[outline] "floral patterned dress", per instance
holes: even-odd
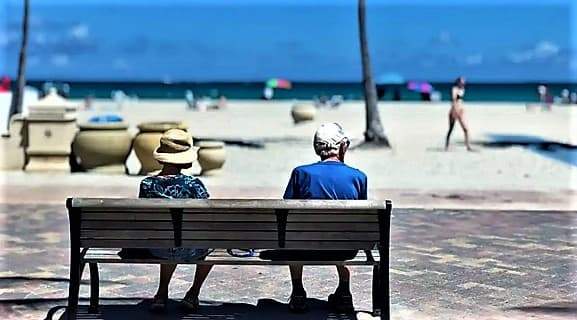
[[[206,199],[210,197],[205,186],[199,179],[182,174],[176,175],[156,176],[148,177],[141,181],[139,193],[139,198],[157,198],[180,199]],[[166,259],[175,259],[188,261],[192,261],[202,259],[209,253],[209,249],[179,248],[172,248],[168,249],[149,249],[150,253],[156,257]]]

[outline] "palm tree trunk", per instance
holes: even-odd
[[[365,138],[365,143],[368,143],[385,147],[391,147],[385,133],[380,118],[377,102],[377,96],[376,87],[372,75],[371,65],[366,32],[366,9],[365,0],[358,0],[358,13],[359,35],[362,65],[363,83],[365,101],[366,117],[366,130],[364,134]]]
[[[26,72],[26,56],[28,41],[29,17],[29,0],[24,0],[24,9],[22,23],[22,35],[18,66],[17,82],[15,87],[12,93],[12,99],[10,108],[8,116],[8,127],[10,124],[10,118],[15,114],[22,112],[22,106],[24,93],[24,89],[26,84],[25,70]]]

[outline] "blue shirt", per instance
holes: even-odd
[[[342,162],[338,161],[322,161],[315,163],[297,167],[292,172],[291,177],[284,194],[284,199],[311,199],[334,200],[367,200],[367,177],[362,171],[348,166]]]

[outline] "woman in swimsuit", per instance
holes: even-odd
[[[452,88],[452,97],[451,108],[449,114],[449,128],[446,137],[445,150],[448,150],[450,138],[452,132],[456,121],[458,121],[464,133],[465,140],[465,144],[468,151],[472,151],[469,143],[469,139],[468,128],[465,122],[464,115],[463,100],[465,92],[465,80],[462,76],[456,79],[456,80]]]

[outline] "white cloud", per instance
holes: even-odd
[[[88,38],[89,34],[89,29],[87,25],[83,24],[77,24],[72,27],[69,31],[69,35],[73,38],[78,40],[82,40]]]
[[[561,52],[561,48],[553,42],[547,41],[541,41],[536,44],[531,48],[527,50],[510,53],[508,58],[512,62],[516,64],[526,63],[535,60],[547,59],[552,58],[556,56]]]
[[[472,66],[477,65],[479,65],[483,63],[484,58],[482,54],[478,53],[479,54],[474,54],[466,56],[464,61],[466,65]]]
[[[50,62],[51,60],[52,65],[59,67],[67,66],[70,62],[70,59],[68,55],[62,54],[56,54],[52,56]]]
[[[534,53],[537,58],[545,58],[557,55],[560,51],[560,47],[553,43],[548,41],[542,41],[536,45],[534,49]]]

